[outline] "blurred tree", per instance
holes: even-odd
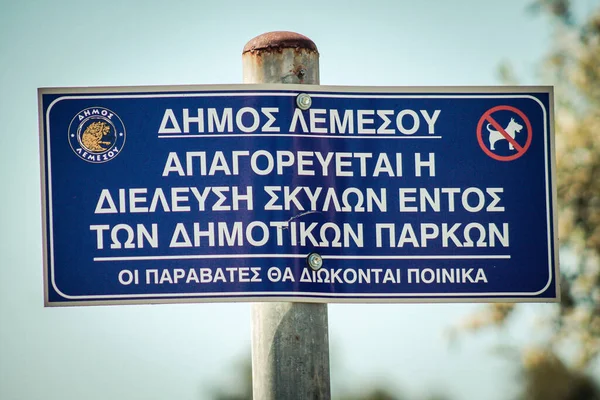
[[[543,61],[542,79],[555,86],[555,134],[559,223],[559,234],[561,249],[561,302],[555,308],[551,323],[552,335],[546,351],[536,352],[534,356],[526,356],[523,365],[524,388],[523,399],[555,399],[568,400],[599,399],[598,388],[582,373],[600,357],[600,5],[578,17],[574,3],[568,0],[536,0],[532,7],[535,11],[549,15],[554,29],[554,36],[550,51]],[[485,326],[501,326],[507,321],[515,308],[515,304],[496,304],[488,307],[468,321],[465,327],[475,330]],[[500,71],[506,83],[516,83],[510,68],[504,65]],[[555,356],[562,349],[568,348],[568,364],[564,363]],[[577,5],[590,8],[592,2]]]
[[[555,355],[550,352],[542,352],[533,350],[526,352],[523,364],[523,373],[522,377],[524,385],[519,400],[600,400],[600,392],[593,379],[580,372],[570,369]]]
[[[213,390],[209,397],[215,400],[252,400],[252,374],[251,359],[245,358],[233,368],[233,375],[231,376],[238,384],[223,384],[218,388]],[[388,389],[382,384],[373,384],[367,390],[358,394],[353,394],[358,390],[343,390],[344,393],[335,398],[339,400],[401,400],[405,398]],[[425,398],[427,400],[446,400],[447,397],[439,395],[433,395]]]
[[[400,397],[383,388],[375,387],[365,394],[361,395],[347,395],[340,397],[340,400],[400,400]]]
[[[598,358],[600,350],[600,5],[579,24],[567,0],[543,0],[538,3],[541,9],[549,11],[557,23],[557,37],[554,49],[547,58],[548,72],[553,75],[556,91],[556,127],[557,183],[559,211],[559,235],[562,245],[575,255],[570,258],[562,257],[563,273],[561,294],[562,300],[556,316],[556,344],[566,339],[577,344],[575,366],[581,368],[588,366],[593,360]],[[574,265],[568,265],[572,257]]]
[[[250,357],[246,357],[233,368],[233,377],[237,384],[223,384],[224,387],[213,390],[211,398],[214,400],[252,400],[252,365]]]

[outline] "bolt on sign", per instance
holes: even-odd
[[[278,85],[203,86],[39,89],[45,265],[45,305],[62,305],[229,301],[378,302],[421,302],[554,301],[558,300],[552,87],[471,87],[467,88],[345,87]]]

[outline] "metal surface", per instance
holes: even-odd
[[[276,84],[242,85],[40,89],[40,107],[46,304],[50,306],[211,301],[390,302],[424,302],[557,301],[556,211],[552,125],[552,89],[547,87],[395,87],[338,87]],[[208,193],[202,213],[188,191],[239,187],[240,183],[253,187],[253,206],[239,198],[234,209],[217,209],[217,195]],[[93,154],[82,152],[90,107],[90,120],[111,125],[110,132],[122,132],[123,136],[108,134],[100,144],[110,146],[98,152],[88,143]],[[207,119],[181,117],[187,112],[208,109],[220,116],[226,108],[244,116],[214,129]],[[414,111],[413,116],[429,114],[415,131],[392,115]],[[512,146],[497,133],[513,120],[522,124]],[[332,126],[325,121],[329,111],[349,116],[346,128]],[[316,251],[325,261],[319,272],[307,269],[307,255]],[[314,105],[302,113],[295,101],[301,93],[309,95]],[[331,195],[328,201],[323,194],[311,201],[308,196],[325,185]],[[366,188],[382,199],[356,202]],[[271,172],[262,169],[267,155],[274,159]],[[206,169],[198,168],[197,154],[205,155]],[[253,125],[251,115],[271,110]],[[358,109],[371,114],[359,125]],[[286,202],[281,196],[300,188],[298,192]],[[236,162],[232,150],[248,153]],[[327,167],[314,157],[332,157]],[[416,176],[418,154],[424,175]],[[428,169],[427,158],[435,156],[435,168]],[[264,226],[263,236],[251,227]],[[425,197],[417,198],[415,190],[424,191]],[[232,204],[232,198],[225,198],[225,208]],[[269,186],[277,198],[263,190]],[[251,162],[258,150],[264,154]],[[451,206],[449,192],[456,192]],[[111,146],[120,148],[111,156]],[[195,238],[195,230],[206,236]],[[128,193],[131,181],[137,186]],[[138,240],[127,239],[137,232]],[[233,233],[239,240],[227,239]]]
[[[320,269],[323,265],[323,260],[320,254],[316,253],[313,252],[308,255],[307,260],[308,266],[312,269],[316,271]]]
[[[244,48],[242,56],[243,70],[243,83],[276,83],[299,84],[319,84],[319,66],[318,62],[319,56],[316,46],[311,40],[302,35],[291,32],[270,32],[252,39]]]
[[[298,107],[302,110],[307,110],[311,107],[312,103],[312,100],[309,94],[303,93],[302,93],[297,96],[296,101]]]
[[[329,343],[328,332],[328,310],[326,304],[290,303],[254,303],[252,309],[252,358],[253,398],[263,400],[292,399],[330,399]],[[298,34],[287,32],[271,32],[259,36],[248,42],[243,51],[243,83],[292,83],[319,84],[319,56],[316,46],[310,39]]]

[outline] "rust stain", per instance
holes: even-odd
[[[292,48],[299,52],[316,52],[318,55],[318,50],[316,45],[312,40],[305,36],[294,32],[284,31],[276,31],[262,34],[250,40],[245,46],[242,53],[252,52],[253,54],[258,55],[263,52],[280,52],[284,49]]]

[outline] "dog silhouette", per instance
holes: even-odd
[[[491,150],[495,150],[495,143],[499,140],[507,140],[505,136],[501,133],[495,129],[491,128],[491,124],[488,123],[486,127],[489,132],[489,138],[490,146]],[[523,126],[518,123],[512,117],[508,125],[504,130],[511,138],[515,139],[515,135],[520,132]],[[509,141],[509,149],[514,150],[513,144]]]

